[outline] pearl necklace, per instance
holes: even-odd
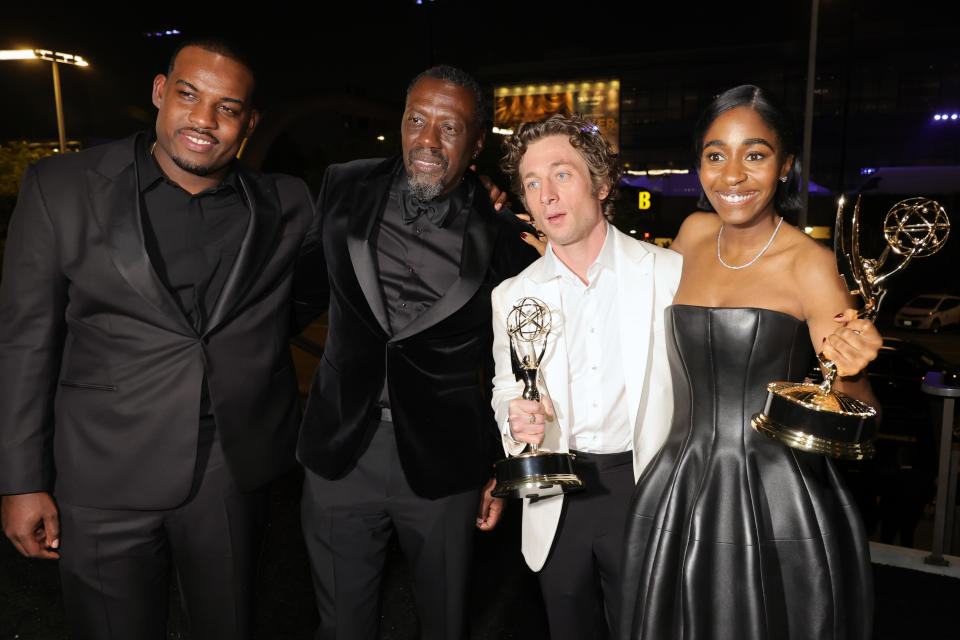
[[[721,256],[720,245],[724,225],[722,224],[718,233],[717,246],[717,255],[718,259],[723,266],[729,269],[736,270],[742,269],[750,266],[756,262],[768,249],[771,245],[783,221],[782,215],[772,235],[766,244],[754,258],[745,264],[738,266],[733,266],[725,262]]]

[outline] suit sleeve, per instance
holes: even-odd
[[[507,214],[502,210],[491,214],[500,219],[500,236],[494,258],[494,262],[500,281],[515,276],[540,257],[538,252],[520,238],[520,233],[525,231],[524,223],[508,210]]]
[[[525,443],[515,441],[511,436],[509,425],[509,402],[522,395],[523,384],[516,379],[511,365],[509,339],[506,328],[506,310],[500,298],[502,290],[499,286],[491,294],[493,337],[493,352],[495,372],[493,379],[492,405],[501,434],[502,444],[507,455],[516,455],[524,451]]]
[[[330,289],[323,243],[323,226],[327,201],[328,184],[331,180],[331,173],[329,169],[325,174],[317,200],[312,222],[306,234],[296,260],[293,289],[293,311],[294,335],[298,334],[320,315],[327,311],[330,297]]]
[[[67,282],[59,264],[56,235],[43,195],[37,170],[30,165],[22,179],[17,203],[10,224],[0,285],[0,494],[5,495],[51,490],[53,480],[52,439],[54,428],[54,403],[65,332],[65,311],[67,300]]]

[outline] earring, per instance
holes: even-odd
[[[787,179],[787,176],[781,176],[778,180],[782,183],[786,183]]]

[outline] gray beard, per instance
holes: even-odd
[[[439,181],[432,183],[425,184],[418,182],[415,176],[408,176],[408,185],[412,196],[423,202],[428,202],[438,197],[441,193],[443,189],[443,184]]]

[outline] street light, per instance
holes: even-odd
[[[59,64],[68,64],[81,67],[88,67],[89,63],[82,57],[78,55],[65,53],[42,49],[26,49],[22,50],[0,50],[0,60],[19,60],[38,59],[50,62],[52,67],[60,152],[64,153],[66,149],[66,141],[61,90],[59,71]]]

